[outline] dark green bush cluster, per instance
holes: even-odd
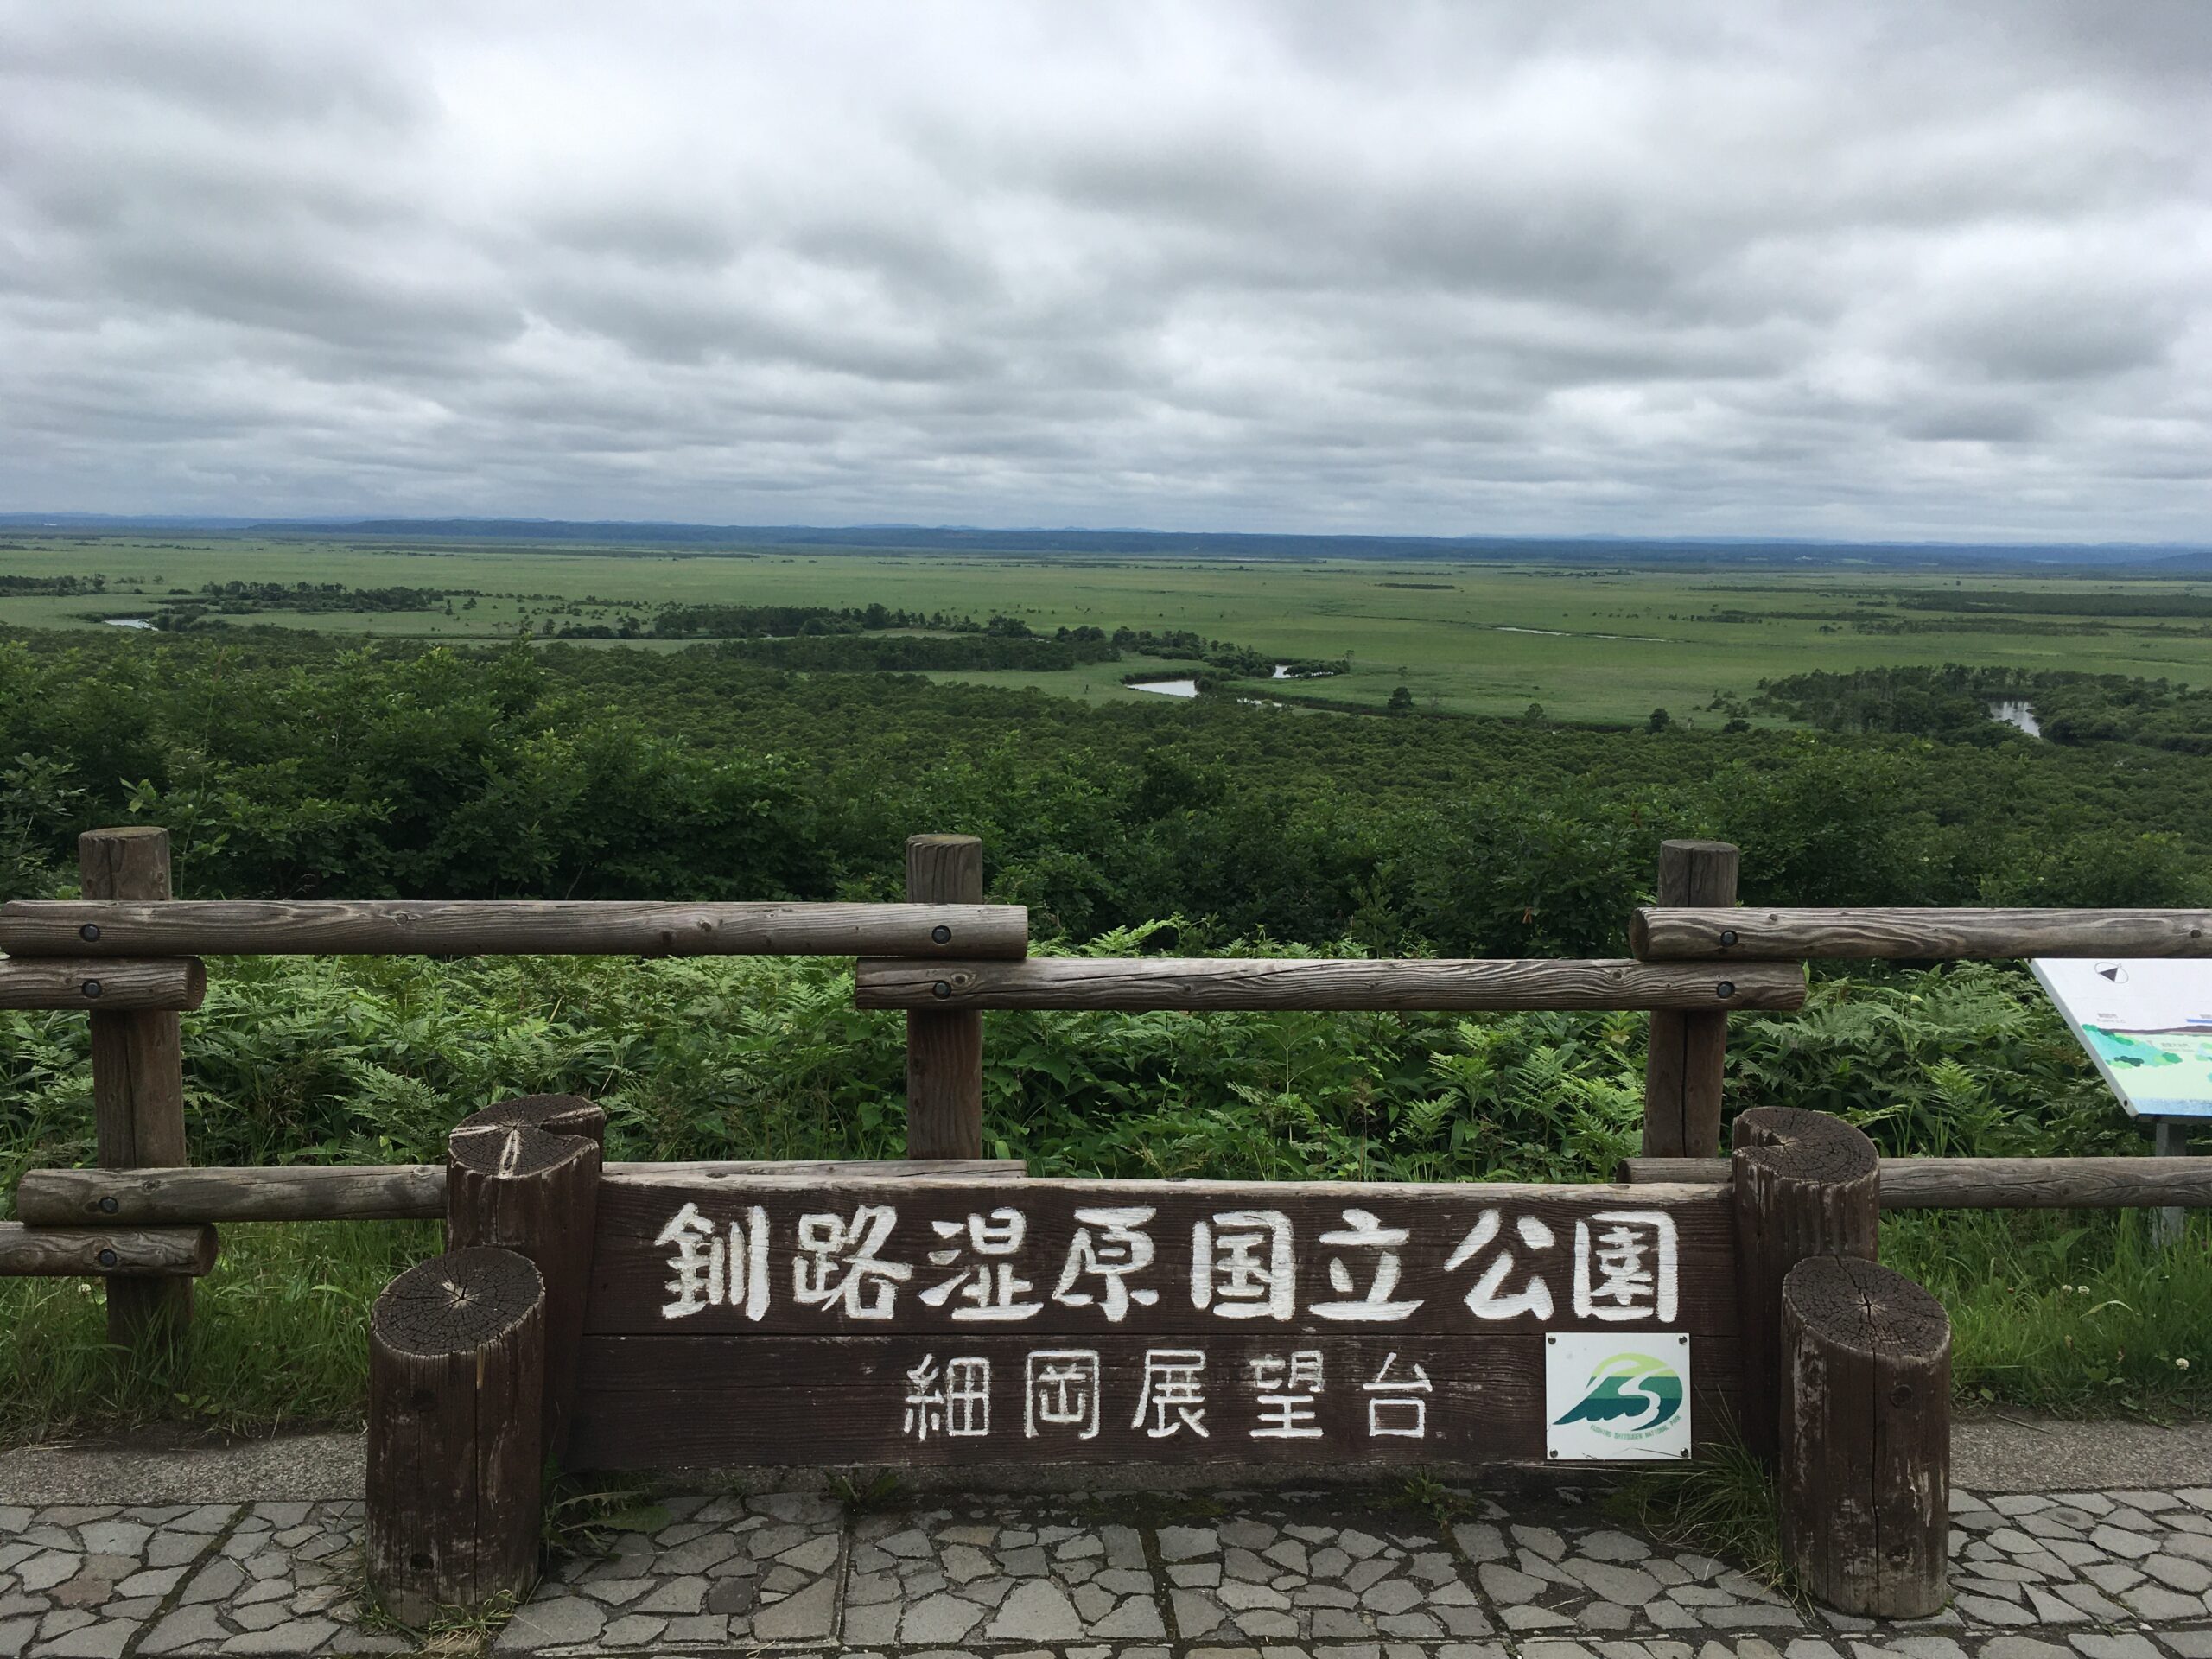
[[[316,643],[29,636],[0,643],[0,891],[32,893],[72,880],[76,832],[132,817],[172,830],[182,894],[752,899],[895,898],[903,837],[924,830],[980,834],[993,896],[1032,906],[1034,931],[1084,936],[1168,914],[1190,918],[1179,949],[1244,935],[1304,942],[1351,937],[1385,954],[1618,955],[1630,908],[1647,898],[1659,838],[1714,835],[1742,845],[1746,899],[1802,905],[1969,903],[2178,905],[2205,902],[2212,831],[2212,773],[2186,754],[2019,741],[1982,749],[1907,737],[1568,728],[1522,720],[1328,718],[1224,699],[1109,706],[895,676],[791,675],[730,659],[718,645],[670,653],[558,647],[469,655],[446,650],[343,650]]]
[[[1910,734],[1986,747],[2018,744],[2024,740],[2010,728],[1989,718],[1993,703],[2024,702],[2032,708],[2043,740],[2064,746],[2125,743],[2193,754],[2212,753],[2212,691],[2166,680],[2054,671],[1951,664],[1938,668],[1875,668],[1839,673],[1821,671],[1764,683],[1753,706],[1836,732]]]

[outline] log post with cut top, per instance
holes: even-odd
[[[1941,1611],[1946,1594],[1949,1455],[1950,1327],[1942,1306],[1922,1287],[1891,1269],[1852,1257],[1810,1257],[1791,1269],[1783,1286],[1781,1335],[1786,1361],[1781,1405],[1780,1532],[1785,1561],[1802,1584],[1823,1603],[1850,1615],[1885,1618],[1920,1618]]]
[[[1726,1032],[1726,1012],[1657,1009],[1649,1017],[1643,1151],[1647,1157],[1711,1157],[1719,1152]],[[1726,906],[1736,901],[1739,862],[1737,847],[1713,841],[1670,840],[1661,843],[1656,896],[1661,906]]]
[[[910,1158],[979,1158],[982,1154],[982,1036],[981,1015],[974,1011],[914,1010],[907,1014],[907,1154]],[[906,897],[911,903],[981,904],[983,893],[982,844],[976,836],[920,834],[906,841]]]
[[[368,1581],[386,1608],[406,1624],[418,1628],[446,1611],[481,1609],[502,1594],[521,1599],[536,1578],[542,1497],[542,1427],[544,1286],[528,1258],[499,1248],[450,1252],[402,1273],[379,1297],[371,1316],[365,1553]]]
[[[557,1459],[564,1455],[592,1271],[606,1114],[599,1106],[574,1096],[533,1096],[510,1100],[470,1116],[454,1129],[448,1138],[446,1207],[448,1249],[501,1246],[529,1258],[543,1283],[543,1450]]]
[[[1746,1421],[1738,1426],[1746,1448],[1771,1465],[1780,1433],[1780,1387],[1783,1369],[1781,1328],[1782,1287],[1791,1268],[1812,1256],[1835,1255],[1872,1261],[1877,1254],[1878,1223],[1878,1160],[1872,1143],[1859,1129],[1825,1113],[1789,1108],[1757,1108],[1740,1113],[1734,1123],[1732,1156]]]
[[[180,1017],[174,1008],[111,1011],[94,1007],[89,1015],[97,1160],[105,1169],[181,1166],[187,1163]],[[135,826],[89,830],[79,837],[82,893],[89,899],[167,901],[172,897],[168,832],[156,827]],[[148,1355],[172,1348],[182,1339],[194,1313],[194,1283],[190,1277],[117,1275],[105,1279],[109,1340]],[[87,923],[86,944],[98,944],[99,927]]]

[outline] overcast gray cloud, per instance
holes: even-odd
[[[2212,6],[2200,2],[1858,5],[824,4],[67,5],[0,0],[0,507],[126,512],[484,513],[823,523],[868,521],[1429,532],[1576,531],[2212,540]]]

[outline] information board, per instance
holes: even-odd
[[[2047,958],[2031,963],[2036,976],[2129,1112],[2143,1117],[2212,1117],[2212,962],[2186,959],[2130,959]]]
[[[1740,1404],[1733,1211],[1725,1189],[1688,1186],[1272,1185],[1159,1182],[732,1179],[624,1173],[603,1179],[573,1448],[579,1466],[1052,1461],[1396,1461],[1673,1457]],[[1571,1363],[1546,1351],[1573,1335]]]

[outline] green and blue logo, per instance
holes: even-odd
[[[1682,1411],[1686,1390],[1681,1376],[1671,1363],[1649,1354],[1624,1351],[1602,1360],[1591,1376],[1582,1397],[1554,1421],[1555,1427],[1586,1423],[1591,1431],[1605,1438],[1630,1442],[1648,1440],[1671,1422]]]

